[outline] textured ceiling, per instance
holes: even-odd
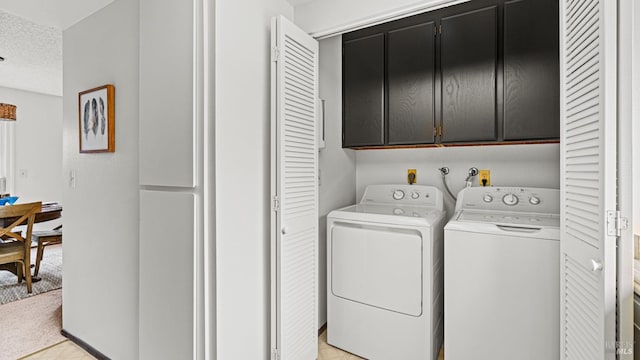
[[[25,19],[0,10],[0,56],[4,57],[6,61],[0,62],[0,86],[55,95],[62,95],[62,31],[57,28],[40,25]]]
[[[64,30],[98,10],[113,2],[113,0],[0,0],[0,10],[7,12],[32,21],[38,24],[54,27]]]
[[[5,62],[0,62],[0,86],[61,96],[62,92],[62,31],[111,3],[114,0],[0,0],[0,56],[5,58]]]
[[[0,62],[0,86],[61,96],[62,92],[62,30],[66,29],[109,4],[115,0],[0,0],[0,55],[7,60]],[[323,0],[288,0],[293,7],[315,1]]]

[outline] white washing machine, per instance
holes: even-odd
[[[328,216],[327,223],[328,297],[327,332],[329,344],[368,359],[434,360],[442,344],[443,328],[443,227],[446,220],[441,191],[434,187],[415,185],[370,185],[366,190],[359,204],[333,211]]]
[[[498,187],[478,187],[465,189],[459,193],[455,214],[445,227],[445,349],[446,360],[552,360],[560,358],[560,338],[559,199],[559,190],[553,189]]]

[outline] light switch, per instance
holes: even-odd
[[[70,170],[69,175],[69,186],[70,188],[75,189],[76,187],[76,171],[74,170]]]

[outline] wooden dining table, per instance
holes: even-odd
[[[55,202],[50,202],[46,203],[43,203],[41,211],[36,214],[34,222],[37,223],[49,221],[57,219],[61,217],[63,208],[59,203]],[[18,218],[6,218],[4,219],[0,219],[0,227],[4,227],[8,226],[14,222]],[[20,225],[26,225],[27,221],[26,220]]]
[[[53,202],[42,203],[42,208],[40,212],[36,213],[34,221],[36,223],[44,222],[53,220],[57,219],[61,217],[63,208],[59,203]],[[17,276],[17,269],[15,263],[10,264],[0,264],[0,270],[8,270]],[[19,218],[16,218],[10,218],[0,219],[0,227],[5,227],[10,225]],[[32,277],[32,282],[36,282],[42,280],[37,277]],[[27,225],[27,220],[26,219],[21,225]]]

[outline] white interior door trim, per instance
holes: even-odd
[[[634,201],[637,197],[634,191],[634,182],[638,181],[638,177],[634,175],[634,159],[637,155],[633,152],[634,142],[634,122],[638,117],[638,107],[633,100],[638,94],[638,51],[640,47],[637,43],[638,38],[634,33],[637,27],[635,13],[640,9],[635,0],[619,0],[618,80],[619,105],[618,110],[618,186],[619,190],[618,203],[618,209],[624,217],[633,220],[638,215],[634,211]],[[633,226],[621,231],[618,247],[618,284],[617,297],[618,319],[617,324],[619,355],[619,360],[633,360],[634,322],[633,304],[634,300],[634,274],[633,269],[634,251]]]
[[[310,33],[311,36],[319,40],[343,34],[349,32],[387,22],[435,10],[442,8],[467,2],[471,0],[423,0],[413,4],[400,7],[393,10],[357,19],[341,25]]]

